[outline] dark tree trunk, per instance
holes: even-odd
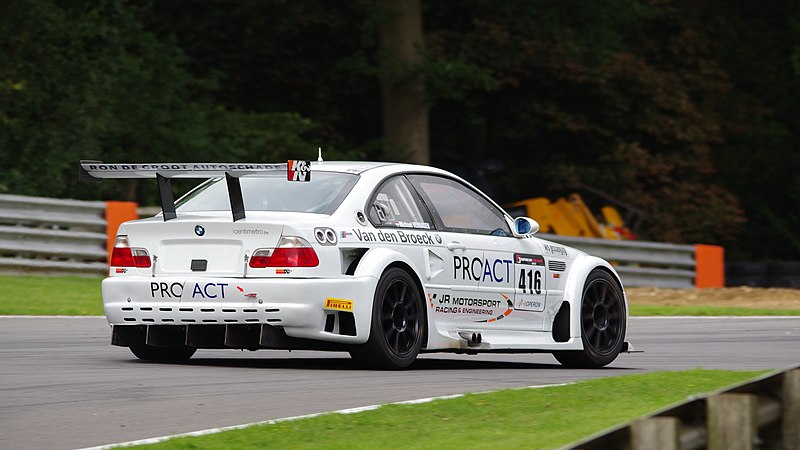
[[[380,81],[381,85],[383,129],[383,134],[387,148],[400,150],[407,162],[426,165],[430,163],[428,129],[428,107],[425,96],[424,78],[412,74],[411,67],[420,63],[422,59],[421,51],[424,46],[420,0],[382,0],[387,15],[380,28],[380,43],[383,59],[383,68]]]

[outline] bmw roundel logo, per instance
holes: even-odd
[[[199,225],[196,225],[194,229],[195,234],[198,236],[202,236],[205,234],[205,230],[203,226]]]

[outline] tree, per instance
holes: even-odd
[[[185,68],[189,61],[180,48],[168,39],[162,40],[144,28],[125,2],[106,2],[99,6],[89,4],[18,0],[1,4],[0,29],[6,39],[0,50],[0,60],[7,62],[0,67],[0,174],[6,190],[19,194],[85,198],[120,198],[154,201],[155,185],[142,186],[133,179],[127,183],[79,184],[77,180],[77,164],[80,159],[96,159],[108,161],[229,160],[273,161],[301,151],[310,158],[317,147],[306,139],[317,128],[314,123],[296,113],[248,113],[216,105],[207,98],[215,87],[212,79],[196,77]]]
[[[110,1],[97,5],[80,2],[13,0],[0,4],[0,175],[0,190],[43,195],[114,196],[152,196],[135,185],[126,194],[111,182],[98,193],[74,182],[74,162],[83,156],[101,159],[276,159],[309,155],[321,144],[328,158],[428,161],[420,151],[428,146],[431,164],[455,169],[505,203],[533,196],[562,196],[586,184],[603,190],[646,212],[642,238],[668,241],[723,243],[739,258],[798,258],[800,243],[792,231],[800,226],[795,207],[800,198],[797,107],[800,6],[795,2],[746,3],[715,0],[600,0],[579,4],[538,0],[435,0],[276,0],[140,2]],[[758,247],[739,240],[742,225],[747,235],[762,237]]]
[[[384,144],[402,151],[407,162],[429,165],[430,159],[428,137],[428,106],[425,91],[425,83],[418,68],[423,63],[424,43],[422,28],[422,14],[419,0],[381,0],[385,15],[380,27],[380,47],[382,62],[380,77]]]
[[[654,4],[632,0],[591,2],[576,9],[573,4],[554,2],[472,2],[468,3],[432,2],[428,17],[430,50],[449,58],[462,58],[477,66],[490,68],[501,87],[491,92],[474,91],[464,102],[444,102],[432,108],[432,147],[438,150],[433,162],[498,160],[508,169],[495,177],[500,200],[509,201],[541,195],[559,196],[578,188],[581,183],[600,188],[645,212],[644,238],[676,242],[715,242],[734,235],[742,217],[734,196],[719,186],[710,157],[711,149],[724,139],[720,119],[728,89],[725,73],[714,60],[707,37],[698,26],[667,3]]]

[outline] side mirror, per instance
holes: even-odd
[[[526,237],[534,234],[539,231],[539,224],[534,220],[530,218],[526,217],[519,217],[514,220],[514,235],[517,237]]]

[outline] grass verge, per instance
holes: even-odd
[[[103,310],[100,289],[100,278],[67,277],[21,276],[1,275],[0,280],[0,315],[103,315]]]
[[[387,405],[375,410],[354,414],[328,414],[312,418],[261,425],[204,436],[176,438],[160,443],[141,447],[164,449],[235,448],[239,449],[274,448],[286,449],[309,448],[343,449],[364,448],[431,448],[552,448],[561,446],[700,393],[707,393],[757,376],[764,371],[698,370],[679,372],[663,372],[606,378],[547,388],[506,390],[483,394],[469,394],[463,397],[413,405]]]
[[[631,304],[629,313],[633,316],[745,316],[800,316],[800,310],[794,309],[772,309],[754,308],[713,306],[697,305],[699,306],[639,305]]]
[[[0,315],[103,315],[100,287],[101,278],[68,277],[25,276],[0,275]],[[800,316],[800,309],[776,309],[698,305],[692,306],[645,305],[630,304],[631,316],[674,316],[678,315],[699,316],[728,316],[777,315]]]

